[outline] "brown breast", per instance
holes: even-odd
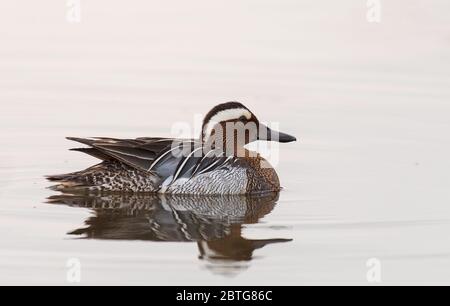
[[[279,178],[275,170],[269,163],[269,162],[259,155],[252,157],[240,158],[238,162],[237,162],[240,167],[244,167],[247,171],[248,182],[247,185],[247,192],[251,193],[255,192],[272,191],[279,191],[281,190]]]

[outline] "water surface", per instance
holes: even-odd
[[[234,1],[220,4],[212,1],[137,1],[131,5],[103,0],[84,4],[81,24],[67,24],[64,5],[57,1],[35,3],[23,0],[1,3],[0,34],[3,42],[0,51],[0,284],[68,284],[66,263],[71,257],[81,260],[83,284],[213,285],[318,284],[368,284],[366,263],[371,257],[380,260],[383,284],[449,284],[450,270],[450,120],[450,26],[448,1],[383,1],[382,23],[367,23],[365,1]],[[96,163],[95,159],[67,150],[74,146],[64,136],[104,136],[126,138],[149,136],[170,136],[174,122],[196,123],[194,114],[205,114],[215,103],[238,99],[255,112],[261,121],[278,122],[282,130],[298,137],[298,143],[281,145],[276,168],[285,189],[276,198],[257,201],[242,199],[199,200],[148,198],[73,198],[50,191],[43,175],[76,171]]]

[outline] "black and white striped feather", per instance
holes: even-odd
[[[89,146],[91,148],[78,148],[73,150],[82,152],[105,161],[118,161],[144,173],[155,174],[159,177],[160,182],[166,182],[169,177],[172,183],[180,179],[191,179],[196,176],[227,167],[231,165],[236,161],[236,157],[231,157],[223,156],[225,153],[212,150],[204,152],[201,141],[190,139],[154,138],[120,139],[99,137],[91,138],[76,138],[70,137],[69,140],[76,141]]]

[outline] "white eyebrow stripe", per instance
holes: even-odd
[[[214,127],[217,123],[240,118],[241,116],[245,116],[248,120],[251,119],[252,115],[247,109],[241,108],[235,108],[233,109],[229,109],[223,110],[214,115],[208,122],[204,131],[204,136],[209,137],[213,131]]]

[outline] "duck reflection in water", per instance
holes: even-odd
[[[85,195],[62,194],[53,196],[48,199],[48,203],[88,208],[94,211],[95,215],[85,221],[85,227],[71,231],[68,235],[79,235],[89,239],[143,240],[152,241],[183,242],[197,242],[200,254],[199,259],[207,261],[207,267],[215,272],[228,274],[232,270],[240,270],[247,265],[237,265],[252,260],[254,251],[270,244],[291,241],[290,239],[263,239],[259,240],[247,239],[242,236],[242,225],[256,223],[272,211],[279,197],[278,192],[255,196],[218,196],[214,197],[196,196],[145,195],[127,194]]]

